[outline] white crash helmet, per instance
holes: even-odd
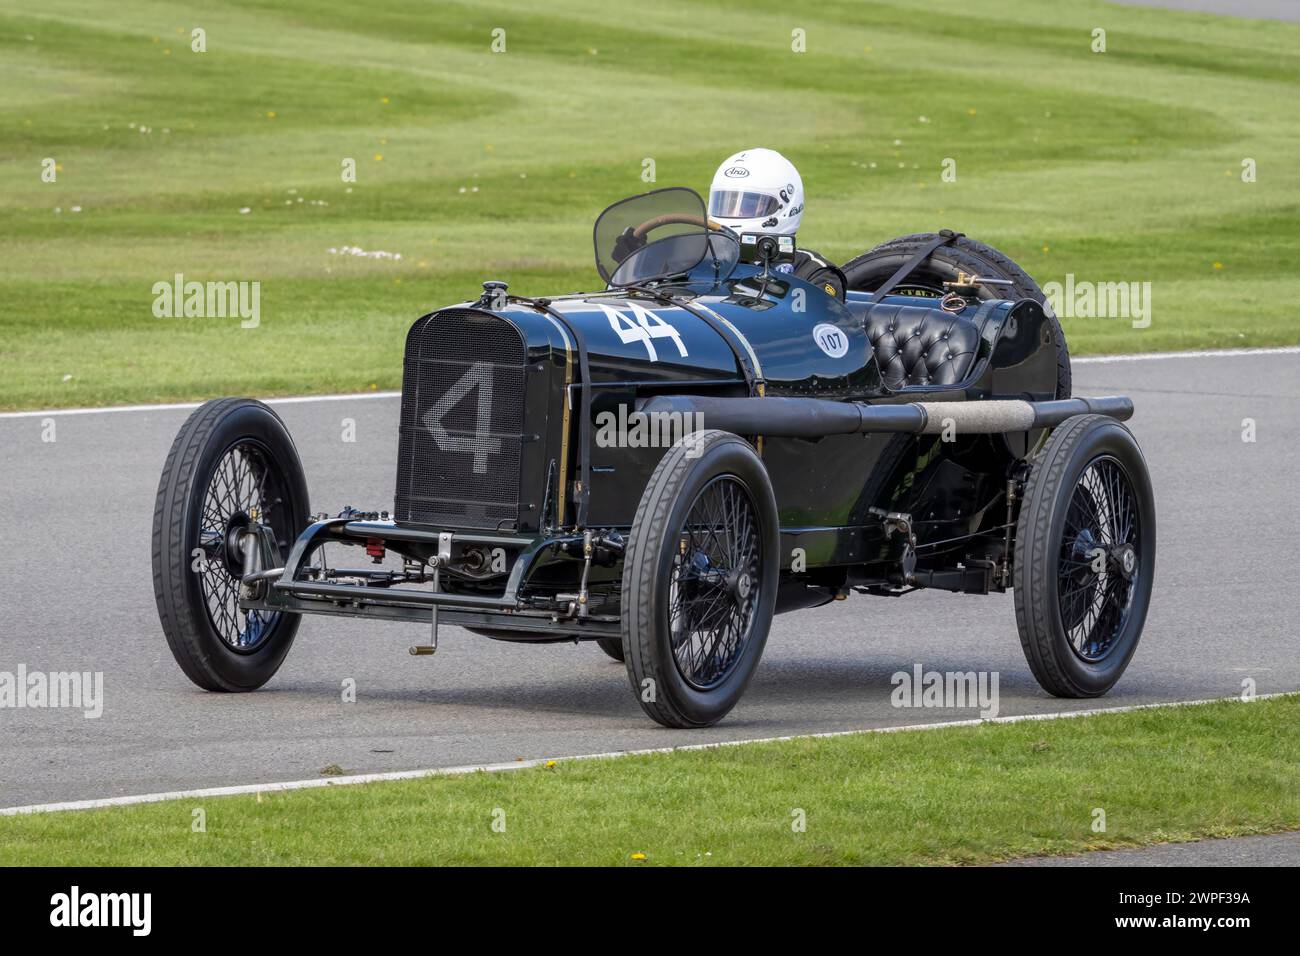
[[[712,181],[709,198],[709,218],[739,233],[759,233],[775,235],[795,235],[798,229],[804,206],[804,193],[801,177],[793,164],[778,152],[769,149],[755,148],[734,154],[719,166]]]

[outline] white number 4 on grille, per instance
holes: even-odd
[[[422,420],[440,450],[467,453],[473,455],[473,473],[486,474],[488,456],[502,453],[501,439],[491,437],[491,423],[493,380],[493,369],[490,363],[481,362],[471,365],[467,372],[422,416]],[[473,390],[477,390],[475,432],[473,436],[449,434],[443,423],[445,416]]]

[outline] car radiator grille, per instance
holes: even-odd
[[[519,518],[520,472],[524,408],[525,348],[521,333],[507,321],[478,311],[445,310],[420,321],[408,335],[405,355],[395,503],[396,520],[458,528],[486,530],[511,530]]]

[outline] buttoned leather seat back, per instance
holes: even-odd
[[[977,326],[967,319],[940,309],[917,305],[900,305],[879,303],[855,304],[852,309],[863,321],[885,384],[892,389],[914,386],[942,386],[959,384],[969,375],[977,355],[981,336]]]

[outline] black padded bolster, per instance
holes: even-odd
[[[862,322],[870,340],[885,384],[895,390],[910,386],[940,386],[959,384],[969,374],[978,353],[981,336],[979,326],[962,316],[925,305],[882,303],[853,303],[851,310]]]

